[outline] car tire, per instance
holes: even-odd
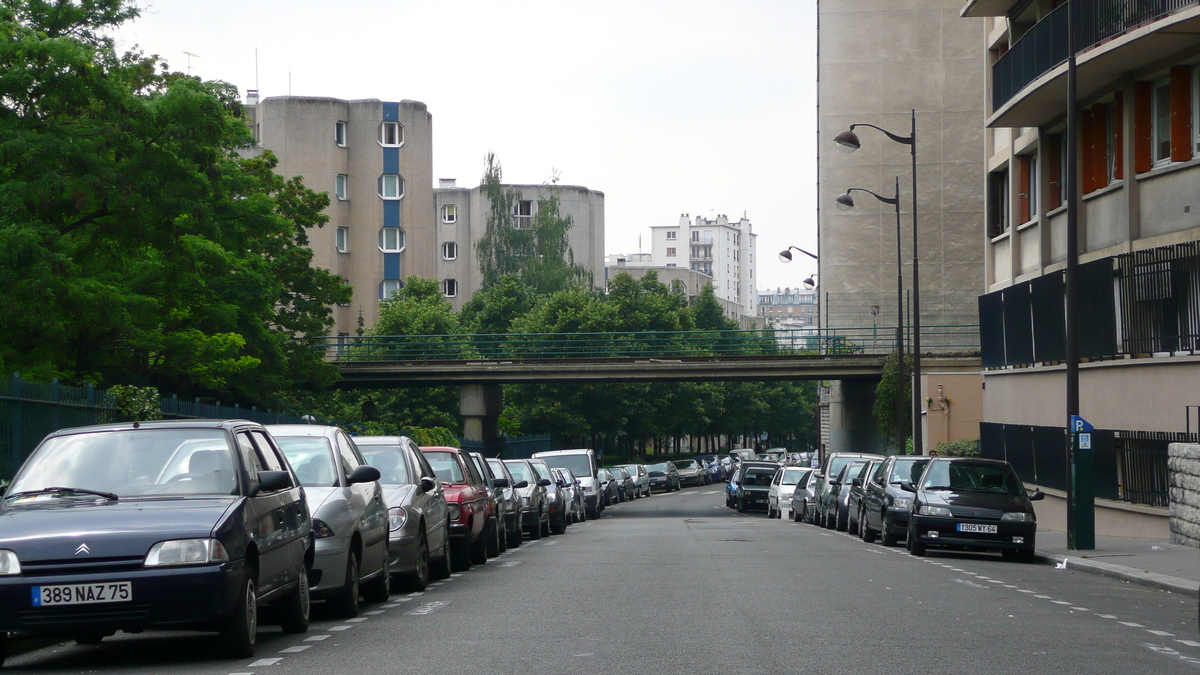
[[[328,601],[335,614],[343,618],[356,618],[360,609],[359,597],[360,593],[360,566],[359,557],[356,552],[351,551],[347,558],[346,570],[344,583],[336,595]]]
[[[372,603],[382,603],[386,602],[390,599],[391,591],[391,582],[390,559],[387,555],[386,547],[385,546],[383,567],[380,574],[362,587],[362,594],[365,600]]]
[[[875,541],[877,533],[869,527],[869,520],[865,511],[865,509],[860,522],[861,537],[864,542],[869,544]]]
[[[745,513],[746,509],[743,498],[738,498],[737,503],[737,511],[740,513]]]
[[[912,530],[910,527],[906,541],[906,545],[909,551],[913,556],[922,557],[926,554],[926,546],[924,543],[917,541],[917,538],[913,534]]]
[[[486,545],[486,557],[493,558],[499,556],[501,549],[501,542],[500,529],[497,523],[497,519],[493,518],[489,521],[488,534]]]
[[[847,517],[846,530],[848,534],[857,536],[859,532],[861,520],[861,509],[860,509],[857,516],[851,519],[848,512]]]
[[[6,658],[8,650],[8,637],[6,632],[0,632],[0,666],[2,666]]]
[[[792,517],[793,522],[798,523],[803,522],[803,511],[804,507],[802,503],[798,511],[793,504]]]
[[[456,572],[463,572],[469,570],[472,564],[472,547],[470,541],[465,539],[460,541],[456,541],[452,540],[450,547],[453,552],[453,565],[452,569]]]
[[[898,540],[898,536],[895,532],[894,527],[889,516],[885,514],[881,519],[881,524],[880,537],[882,545],[888,547],[894,546]]]
[[[280,603],[280,627],[283,632],[289,634],[301,634],[308,631],[311,607],[311,599],[308,578],[308,572],[307,568],[302,568],[298,581],[297,588],[293,594]]]
[[[835,530],[841,532],[847,532],[849,528],[849,512],[848,507],[844,518],[841,507],[837,506],[835,512]]]
[[[443,539],[443,554],[441,558],[430,565],[430,579],[443,580],[449,578],[453,571],[453,556],[448,524]]]
[[[567,528],[567,524],[565,514],[560,513],[559,517],[556,522],[552,520],[549,526],[552,534],[559,535],[564,534]]]
[[[254,656],[258,621],[256,576],[253,567],[247,566],[241,583],[241,587],[233,613],[223,621],[219,631],[222,637],[226,654],[233,658],[248,658]]]
[[[422,530],[419,535],[417,553],[414,571],[405,576],[403,585],[406,590],[417,592],[425,590],[432,575],[430,556],[426,533]]]
[[[521,545],[523,533],[520,518],[517,519],[516,527],[512,528],[506,528],[507,544],[509,549],[513,549],[517,548]]]
[[[508,548],[507,518],[502,517],[497,519],[498,526],[497,530],[498,546],[498,553],[504,553]]]
[[[548,515],[544,522],[539,521],[539,526],[540,532],[542,536],[550,536],[552,533],[551,524],[550,526],[551,520]]]
[[[540,515],[529,527],[529,538],[532,540],[538,540],[542,537]]]
[[[488,559],[488,548],[491,537],[491,529],[494,524],[489,521],[485,526],[478,539],[471,544],[470,553],[470,560],[473,565],[485,565]]]
[[[772,509],[770,505],[768,505],[767,514],[767,518],[770,519],[774,519],[774,514]]]

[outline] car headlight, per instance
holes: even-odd
[[[21,574],[21,567],[17,556],[14,551],[0,549],[0,576],[17,575]]]
[[[389,531],[394,532],[400,530],[404,526],[407,521],[407,513],[405,509],[401,507],[394,507],[389,509]]]
[[[152,546],[145,558],[144,565],[150,567],[206,564],[213,562],[224,562],[230,560],[227,551],[219,541],[211,539],[195,539],[173,540],[159,542]]]
[[[522,507],[528,507],[532,506],[532,497],[520,497]]]
[[[451,522],[455,522],[459,520],[461,516],[461,509],[459,504],[448,504],[447,507],[448,513],[448,517]]]
[[[912,498],[906,497],[896,497],[892,503],[892,507],[901,510],[907,510],[911,508],[912,504]]]
[[[1025,512],[1009,512],[1002,515],[1001,520],[1009,522],[1021,522],[1026,523],[1035,521],[1035,517],[1033,513]]]
[[[312,518],[312,528],[316,538],[319,539],[328,538],[336,536],[336,532],[327,524],[323,521],[317,518]]]
[[[952,515],[949,509],[945,507],[922,505],[918,510],[919,515],[945,517],[951,517]]]

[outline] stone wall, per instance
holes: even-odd
[[[1168,461],[1170,514],[1169,523],[1171,543],[1196,547],[1200,547],[1200,444],[1170,443],[1169,448]]]

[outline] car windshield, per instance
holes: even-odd
[[[496,478],[507,478],[504,473],[505,466],[502,460],[496,459],[488,459],[487,462]]]
[[[636,465],[623,465],[619,468],[623,468],[630,477],[636,477],[638,474],[637,470]]]
[[[848,462],[846,466],[843,468],[842,477],[845,482],[847,482],[853,477],[857,476],[857,475],[866,462],[859,460],[861,461],[856,461]]]
[[[620,480],[624,480],[625,478],[629,477],[629,474],[619,467],[617,468],[610,469],[610,473],[614,474],[614,477]]]
[[[830,462],[829,469],[825,474],[831,478],[835,478],[846,464],[854,458],[848,457],[834,457]]]
[[[529,462],[540,479],[544,479],[553,480],[549,473],[547,466],[539,462]]]
[[[688,469],[696,467],[696,462],[693,460],[684,459],[682,460],[676,460],[674,463],[677,469]]]
[[[990,492],[1017,496],[1024,494],[1024,488],[1011,469],[1005,464],[990,464],[963,462],[942,462],[933,462],[926,471],[922,487],[926,489],[944,489],[964,491]]]
[[[908,481],[916,484],[919,480],[921,475],[929,461],[928,459],[922,459],[918,460],[897,460],[893,465],[889,483],[897,484],[903,481]]]
[[[795,485],[799,484],[801,480],[809,471],[804,469],[786,469],[782,478],[782,485]]]
[[[15,479],[8,493],[11,499],[16,493],[37,491],[58,487],[112,493],[122,498],[147,496],[208,494],[229,495],[237,491],[236,466],[226,432],[214,429],[161,429],[145,428],[140,430],[110,431],[64,435],[49,439],[39,447]],[[85,495],[67,490],[36,498],[68,498]]]
[[[461,466],[451,452],[425,452],[425,456],[440,481],[452,484],[462,484],[466,483]]]
[[[522,461],[506,461],[505,463],[516,482],[525,481],[531,483],[535,482],[529,468],[529,465]]]
[[[568,469],[576,476],[585,476],[589,477],[593,475],[590,459],[586,454],[570,454],[566,455],[554,455],[541,457],[537,458],[551,467]]]
[[[411,476],[402,454],[402,449],[397,445],[358,445],[368,464],[378,469],[381,474],[380,483],[387,485],[402,485],[411,484],[415,482]]]
[[[742,479],[742,484],[748,486],[770,486],[775,474],[776,469],[766,468],[750,468],[745,473]]]
[[[646,466],[647,471],[652,474],[656,473],[661,474],[665,473],[668,469],[666,463],[662,463],[658,464],[651,464]]]
[[[274,436],[300,481],[304,487],[336,487],[338,483],[331,448],[328,439],[322,436]]]

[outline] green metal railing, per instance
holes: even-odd
[[[652,331],[600,333],[546,333],[392,336],[342,336],[320,339],[313,344],[329,359],[340,362],[355,362],[516,360],[724,357],[747,356],[790,356],[885,355],[896,351],[895,327],[880,326],[867,328],[814,330]],[[978,325],[922,326],[922,343],[929,352],[977,353],[979,348]]]

